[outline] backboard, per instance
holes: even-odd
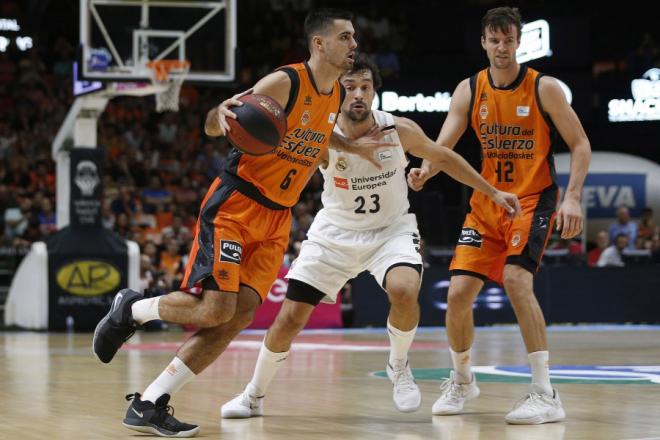
[[[186,78],[186,82],[209,83],[230,82],[234,80],[236,67],[236,0],[207,1],[185,0],[80,0],[80,47],[81,51],[80,72],[82,79],[110,82],[123,81],[149,81],[153,75],[146,63],[155,60],[188,60],[192,64]]]

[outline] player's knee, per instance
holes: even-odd
[[[413,307],[417,304],[418,300],[418,289],[414,286],[407,285],[401,284],[393,284],[393,283],[387,286],[387,290],[390,301],[393,305]]]
[[[452,310],[460,310],[467,309],[472,310],[473,298],[470,296],[458,289],[451,289],[450,287],[447,297],[448,308]]]
[[[198,325],[202,327],[214,327],[228,322],[233,319],[236,312],[236,301],[224,301],[217,299],[208,299],[210,300],[203,301],[198,320]]]
[[[257,307],[251,306],[241,307],[237,309],[231,321],[234,327],[241,330],[249,326],[252,322],[254,318]]]
[[[305,315],[296,312],[295,308],[291,308],[282,312],[284,313],[279,313],[276,320],[278,330],[287,333],[292,333],[301,331],[307,323],[308,317]]]
[[[522,299],[532,294],[532,286],[527,278],[522,273],[517,272],[515,273],[505,273],[503,279],[503,284],[507,294],[511,300]]]

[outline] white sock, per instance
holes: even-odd
[[[184,385],[195,377],[195,373],[190,370],[181,359],[175,357],[165,370],[161,373],[155,381],[150,384],[144,392],[141,398],[142,401],[150,401],[154,403],[158,398],[164,394],[168,394],[171,396],[179,390]]]
[[[263,397],[265,394],[275,374],[279,368],[287,358],[289,352],[274,353],[266,347],[264,338],[258,357],[256,367],[251,381],[246,388],[251,396],[256,397]]]
[[[388,320],[387,325],[388,333],[390,344],[389,364],[393,367],[396,360],[404,360],[404,366],[408,356],[408,352],[413,341],[417,327],[416,325],[412,330],[404,331],[395,328]]]
[[[161,319],[158,311],[159,303],[161,297],[160,297],[148,298],[143,299],[137,301],[132,304],[132,315],[134,320],[139,324],[143,324],[148,321]]]
[[[553,395],[553,390],[550,382],[549,373],[549,351],[537,351],[532,353],[528,354],[529,363],[530,363],[532,375],[532,386],[533,386],[541,390],[542,392],[551,396]]]
[[[454,380],[457,384],[466,384],[472,382],[471,363],[471,348],[465,351],[461,352],[455,352],[450,347],[451,356],[455,373]]]

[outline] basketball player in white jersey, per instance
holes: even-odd
[[[498,191],[488,183],[460,156],[448,149],[438,149],[417,124],[408,119],[371,109],[371,104],[380,81],[378,70],[367,58],[359,57],[341,80],[346,92],[335,131],[348,138],[360,137],[374,126],[396,127],[383,140],[397,145],[377,151],[381,169],[356,155],[330,150],[325,165],[320,168],[325,180],[322,196],[323,209],[318,212],[301,247],[299,257],[294,261],[288,274],[289,282],[286,298],[262,345],[253,378],[243,393],[224,405],[221,412],[223,418],[245,418],[263,415],[263,397],[276,371],[287,357],[292,341],[307,323],[313,310],[321,301],[334,303],[338,292],[347,281],[365,270],[369,271],[387,293],[391,304],[387,325],[391,349],[386,371],[394,386],[393,398],[396,408],[403,412],[415,411],[421,406],[421,393],[413,378],[407,357],[419,321],[418,293],[421,280],[422,262],[419,252],[420,239],[415,215],[408,213],[407,185],[405,174],[407,152],[440,164],[449,175],[491,196],[494,201],[513,215],[520,211],[516,195]]]

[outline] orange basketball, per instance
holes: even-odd
[[[237,119],[226,118],[230,128],[228,138],[232,145],[244,153],[252,155],[262,155],[270,153],[277,148],[286,133],[287,125],[285,112],[277,102],[268,96],[259,94],[249,94],[239,98],[243,105],[232,107],[231,111],[237,115]]]

